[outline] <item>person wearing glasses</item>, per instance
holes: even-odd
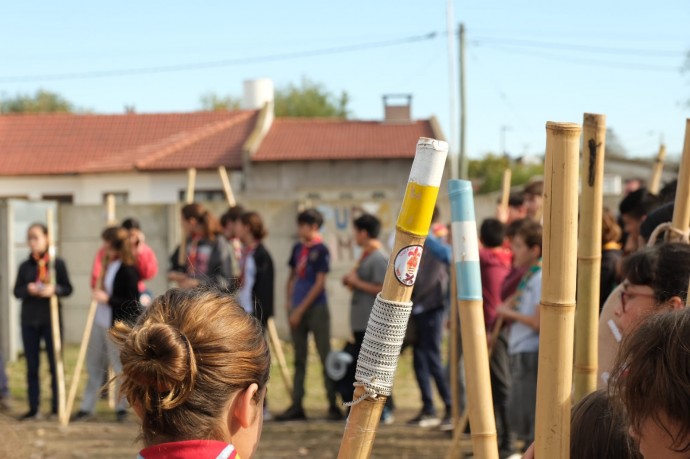
[[[620,301],[614,312],[617,318],[618,326],[623,337],[627,336],[651,315],[678,309],[685,307],[690,276],[690,246],[683,243],[665,243],[654,247],[647,248],[630,256],[624,261],[623,268],[624,281],[618,292]]]

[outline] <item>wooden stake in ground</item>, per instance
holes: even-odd
[[[234,207],[236,204],[236,200],[233,192],[231,186],[227,172],[225,166],[220,166],[218,169],[220,178],[221,180],[226,197],[229,207]]]
[[[390,395],[396,366],[412,306],[410,300],[425,240],[428,233],[449,147],[446,142],[421,137],[417,145],[416,153],[396,227],[395,242],[381,292],[374,303],[357,364],[356,380],[353,405],[348,419],[338,455],[339,459],[364,459],[370,457],[377,428],[386,399]]]
[[[286,391],[291,398],[293,394],[292,389],[292,381],[282,346],[275,324],[273,317],[269,317],[267,321],[267,330],[270,344],[277,359]]]
[[[486,330],[484,318],[482,288],[479,261],[479,249],[471,181],[451,180],[448,187],[451,206],[453,251],[456,275],[457,295],[459,310],[465,369],[468,407],[474,456],[486,459],[498,459],[497,437],[492,398]]]
[[[98,302],[92,300],[87,313],[87,317],[78,355],[70,385],[69,392],[67,397],[65,413],[60,419],[61,424],[65,426],[69,424],[71,414],[75,401],[83,367],[85,360]],[[106,224],[110,226],[116,223],[116,204],[114,194],[108,194],[106,198]],[[101,264],[101,269],[96,284],[96,288],[102,288],[102,284],[108,262],[105,252]],[[110,395],[114,395],[114,381],[109,384]],[[112,409],[115,406],[114,401],[116,399],[109,395],[109,403],[113,401]],[[109,373],[109,380],[113,379]]]
[[[575,298],[576,276],[578,179],[578,164],[581,127],[577,124],[547,122],[546,127],[546,146],[544,194],[542,289],[540,308],[539,366],[537,388],[535,441],[536,459],[554,458],[565,459],[569,458]]]
[[[598,345],[602,230],[604,159],[605,154],[606,120],[605,115],[585,114],[583,126],[582,169],[579,222],[577,294],[574,378],[574,403],[597,389]]]
[[[59,304],[57,294],[53,294],[50,299],[50,306],[51,326],[56,375],[58,390],[58,419],[62,419],[65,415],[65,387],[64,366],[62,354],[62,344],[60,324]],[[49,269],[51,284],[55,287],[57,286],[56,265],[56,249],[54,243],[55,234],[54,213],[52,208],[46,209],[46,218],[49,240]]]
[[[196,168],[190,168],[187,172],[187,185],[185,201],[186,204],[192,204],[194,201],[195,190],[196,172]],[[186,242],[187,244],[186,236],[183,229],[181,229],[180,244],[178,254],[178,262],[180,266],[184,267],[186,263]]]
[[[659,148],[659,151],[653,167],[652,174],[650,181],[649,188],[649,192],[655,195],[659,194],[662,172],[663,174],[663,167],[665,159],[666,151],[666,146],[662,143]]]

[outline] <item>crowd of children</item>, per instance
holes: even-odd
[[[87,355],[88,383],[74,420],[90,419],[110,366],[117,376],[116,418],[124,421],[129,405],[141,420],[145,447],[139,457],[149,458],[223,452],[224,457],[251,457],[259,440],[263,420],[267,416],[265,394],[270,358],[264,333],[275,306],[275,267],[264,242],[268,232],[259,213],[233,206],[219,220],[199,203],[181,208],[184,241],[171,256],[167,279],[179,286],[152,300],[144,282],[157,274],[157,261],[135,219],[102,231],[103,244],[94,261],[91,286],[97,307]],[[571,457],[666,457],[685,457],[690,449],[690,349],[690,312],[686,307],[690,274],[690,245],[654,239],[654,229],[672,216],[673,183],[656,196],[641,188],[631,191],[620,203],[618,222],[608,209],[603,213],[599,369],[600,390],[582,399],[572,411]],[[509,207],[480,223],[480,265],[494,407],[501,458],[509,457],[534,442],[539,344],[542,240],[541,211],[543,183],[536,181],[510,196]],[[307,419],[303,407],[309,335],[313,335],[322,366],[330,421],[343,419],[335,396],[352,401],[354,368],[375,296],[381,289],[387,269],[388,250],[380,240],[381,223],[375,215],[362,214],[352,221],[352,233],[362,256],[341,282],[351,291],[350,320],[353,338],[344,351],[351,356],[348,367],[337,381],[326,373],[331,344],[330,319],[326,282],[330,267],[330,254],[319,233],[324,217],[315,209],[306,209],[296,217],[298,241],[291,250],[285,304],[295,357],[294,382],[291,407],[274,418],[278,421]],[[450,423],[451,389],[442,365],[441,342],[448,310],[451,252],[437,212],[420,261],[407,342],[413,349],[414,370],[421,397],[421,412],[408,423],[426,427]],[[40,418],[38,371],[40,344],[44,341],[50,364],[53,395],[52,414],[57,413],[57,388],[48,302],[52,296],[65,297],[73,291],[64,261],[49,259],[47,228],[36,223],[27,230],[31,255],[19,268],[14,294],[22,301],[21,330],[27,364],[29,410],[21,419]],[[445,416],[440,420],[433,402],[432,379],[444,404]],[[0,371],[0,401],[8,401],[6,377]],[[382,422],[392,422],[392,396],[385,407]]]

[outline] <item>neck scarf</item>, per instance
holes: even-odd
[[[532,278],[535,274],[541,271],[542,267],[542,260],[540,257],[537,262],[530,267],[522,278],[518,286],[516,299],[514,304],[514,308],[517,308],[521,301],[523,293],[527,285]]]
[[[296,266],[296,271],[299,277],[303,279],[306,277],[306,269],[308,260],[308,256],[311,248],[321,243],[322,239],[320,235],[318,235],[308,242],[303,242],[300,252],[297,259]]]
[[[36,283],[50,284],[50,278],[48,266],[49,266],[49,258],[48,251],[42,255],[37,256],[32,254],[32,257],[36,262],[38,266],[37,272]]]
[[[197,260],[197,251],[199,243],[202,239],[202,235],[197,233],[193,233],[191,237],[188,256],[189,264],[188,262],[187,270],[188,274],[194,276],[196,272]]]

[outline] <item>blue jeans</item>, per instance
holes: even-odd
[[[27,366],[27,377],[29,404],[30,412],[38,412],[40,396],[39,372],[40,352],[40,344],[42,339],[44,340],[51,374],[52,400],[52,412],[57,414],[58,406],[57,399],[58,395],[55,360],[54,357],[52,331],[50,324],[36,326],[21,326],[22,337]]]
[[[7,375],[5,369],[5,365],[3,356],[0,352],[0,398],[4,398],[9,397],[9,388]]]
[[[433,402],[431,380],[433,376],[438,391],[445,405],[446,414],[450,414],[451,398],[448,383],[445,377],[441,356],[441,344],[444,314],[444,309],[441,307],[414,315],[410,319],[415,321],[417,337],[416,342],[413,346],[413,361],[415,374],[421,393],[423,405],[422,413],[435,415],[436,411]]]

